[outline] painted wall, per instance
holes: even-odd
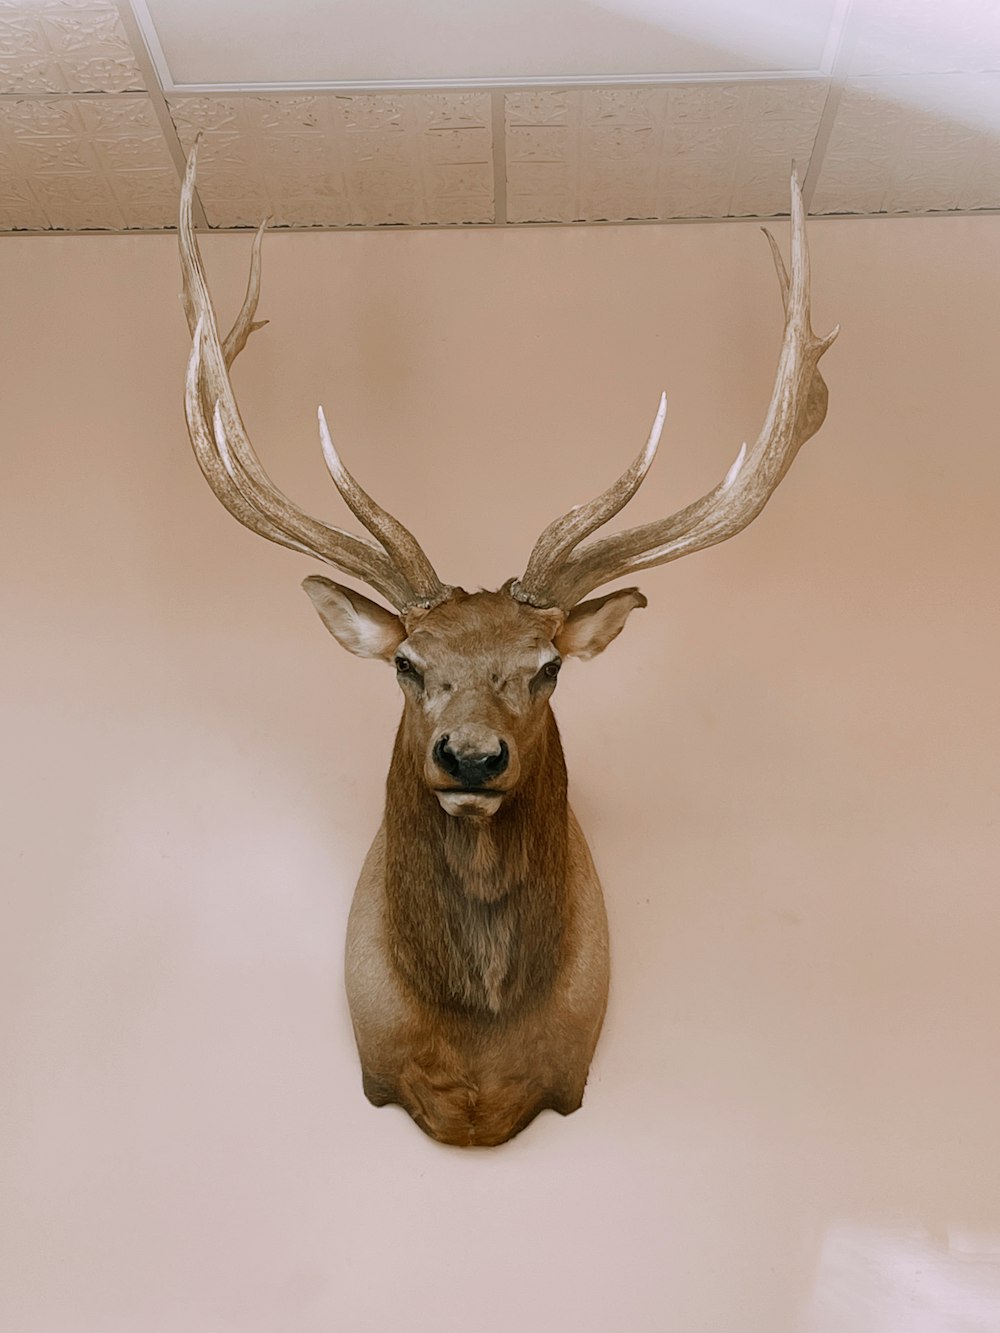
[[[996,1333],[1000,1320],[997,492],[1000,470],[995,388],[1000,344],[1000,219],[812,223],[816,327],[844,326],[825,363],[834,406],[760,521],[733,542],[642,577],[651,604],[600,660],[569,666],[556,694],[576,804],[605,882],[614,948],[613,999],[583,1111],[565,1121],[548,1112],[505,1149],[465,1153],[431,1144],[396,1107],[377,1111],[363,1101],[339,970],[352,884],[375,826],[398,705],[391,670],[349,657],[326,635],[297,582],[320,567],[244,532],[208,493],[187,447],[180,400],[187,345],[171,238],[6,239],[0,244],[3,441],[5,855],[0,1018],[3,1043],[0,1327],[21,1333],[458,1333],[692,1333]],[[263,314],[271,317],[234,372],[248,424],[272,476],[309,510],[348,522],[320,463],[314,411],[322,400],[350,467],[420,535],[443,577],[475,587],[520,571],[534,537],[554,514],[601,489],[635,454],[665,386],[672,400],[662,457],[629,515],[637,523],[678,507],[716,482],[764,416],[781,324],[767,247],[753,225],[279,236],[266,242]],[[246,240],[219,236],[204,247],[225,310],[242,294]]]

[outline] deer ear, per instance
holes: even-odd
[[[390,660],[407,634],[398,615],[362,595],[321,576],[308,576],[302,584],[326,627],[342,646],[355,655]]]
[[[553,641],[561,655],[589,659],[601,652],[622,631],[630,611],[648,605],[645,597],[637,588],[628,588],[580,603],[570,611]]]

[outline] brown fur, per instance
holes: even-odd
[[[565,765],[554,717],[549,709],[531,776],[490,820],[457,820],[445,814],[422,780],[418,758],[408,741],[406,717],[401,722],[388,779],[385,819],[386,849],[386,897],[393,961],[423,1003],[479,1017],[511,1013],[542,998],[550,988],[560,962],[566,906],[567,801]]]

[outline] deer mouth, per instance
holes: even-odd
[[[495,814],[500,807],[507,793],[492,788],[469,788],[451,787],[435,789],[435,794],[443,810],[450,816],[460,818],[486,818]]]

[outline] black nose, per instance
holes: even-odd
[[[502,774],[508,766],[509,758],[508,746],[503,740],[499,740],[499,750],[490,753],[454,751],[450,745],[450,736],[444,735],[438,739],[433,749],[433,757],[436,764],[462,788],[478,788]]]

